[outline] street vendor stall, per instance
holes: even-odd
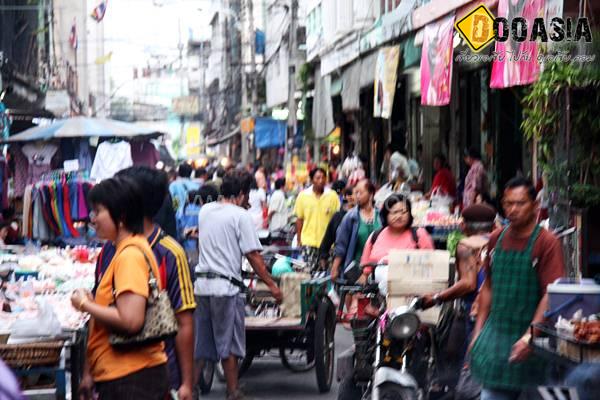
[[[7,193],[15,202],[17,211],[23,212],[22,237],[49,242],[66,239],[83,238],[75,243],[86,244],[85,232],[80,232],[77,221],[87,222],[88,212],[85,199],[91,185],[95,182],[112,176],[120,170],[135,165],[155,167],[161,159],[161,154],[152,140],[163,134],[153,129],[119,121],[99,118],[73,117],[54,121],[49,124],[31,128],[0,142],[9,145],[10,164],[15,169],[2,175],[12,177],[11,190],[2,190],[2,201],[7,205],[10,199],[3,200]]]
[[[451,234],[460,230],[461,217],[456,213],[452,214],[453,201],[451,198],[443,196],[433,196],[429,199],[425,198],[420,192],[413,192],[408,195],[411,202],[411,209],[414,221],[412,226],[425,228],[431,236],[434,241],[436,249],[443,250],[447,250],[448,239]]]
[[[67,375],[71,378],[70,386],[74,399],[77,392],[80,372],[82,368],[85,344],[87,316],[74,309],[70,302],[70,293],[75,288],[83,287],[92,289],[94,282],[94,263],[99,249],[83,247],[62,249],[52,248],[42,250],[22,247],[12,247],[2,250],[0,257],[0,356],[19,378],[26,395],[44,394],[53,393],[57,399],[66,399]]]
[[[579,366],[585,364],[584,368],[594,365],[600,366],[600,284],[590,279],[577,280],[562,278],[548,286],[549,304],[549,309],[545,314],[546,322],[531,325],[531,333],[530,346],[536,354],[549,362],[552,367],[554,381],[563,385],[567,376]],[[593,390],[593,386],[588,386],[587,390]]]

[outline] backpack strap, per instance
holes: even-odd
[[[413,227],[411,227],[412,238],[416,246],[416,249],[419,249],[419,240],[417,232],[417,228]]]
[[[378,237],[384,228],[380,228],[378,229],[372,233],[371,238],[371,245],[374,245]]]

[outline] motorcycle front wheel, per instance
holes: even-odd
[[[417,391],[411,388],[403,387],[393,383],[384,383],[378,388],[379,396],[379,400],[418,400],[418,396]]]

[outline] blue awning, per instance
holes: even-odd
[[[269,118],[256,118],[254,135],[256,148],[263,149],[261,148],[279,147],[284,146],[285,142],[287,126],[286,121],[282,121]]]

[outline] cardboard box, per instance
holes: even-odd
[[[396,296],[421,296],[425,294],[438,292],[448,288],[448,281],[415,280],[388,280],[387,285],[388,295],[393,297]]]
[[[450,278],[450,255],[448,251],[442,250],[398,250],[394,249],[389,251],[388,260],[389,269],[388,274],[388,281],[396,280],[421,281],[425,280],[430,281],[444,281],[448,282]]]

